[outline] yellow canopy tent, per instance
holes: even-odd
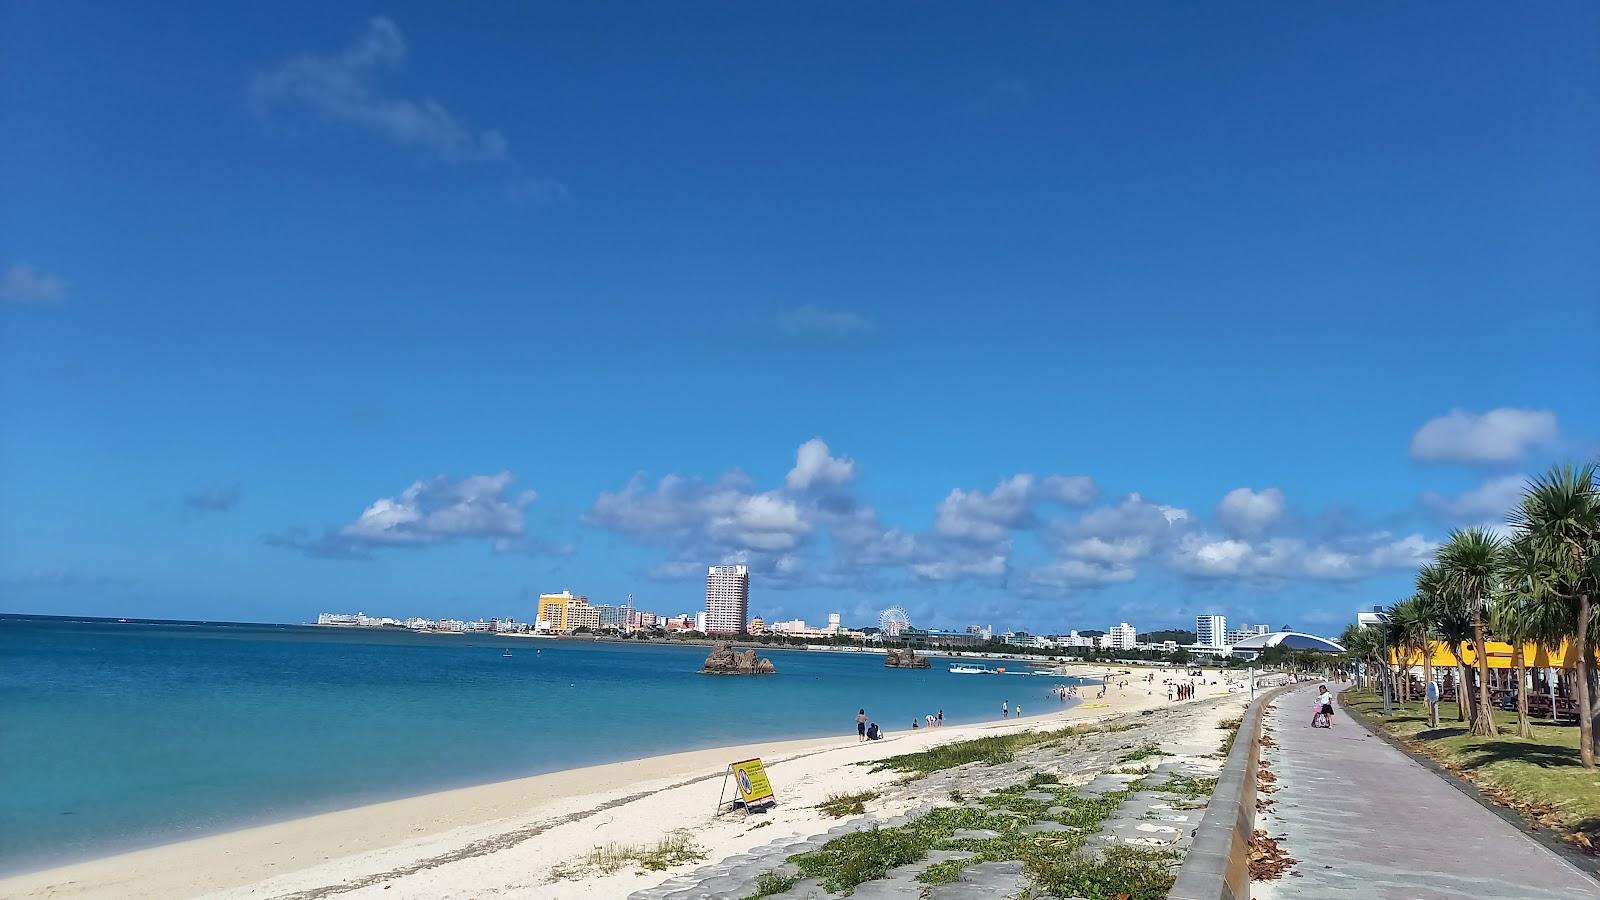
[[[1545,668],[1572,669],[1576,667],[1576,657],[1571,654],[1568,642],[1564,642],[1553,652],[1532,642],[1523,646],[1524,664],[1531,669]],[[1488,667],[1492,669],[1515,669],[1512,645],[1498,641],[1487,641],[1485,645]],[[1432,665],[1436,668],[1452,668],[1458,663],[1451,646],[1442,642],[1432,642]],[[1422,666],[1424,661],[1420,648],[1409,648],[1403,658],[1395,648],[1390,648],[1389,661],[1391,665]],[[1477,666],[1475,648],[1469,643],[1464,647],[1463,660],[1467,666]]]

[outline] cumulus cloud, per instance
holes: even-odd
[[[855,474],[855,462],[850,458],[832,456],[828,446],[821,438],[812,438],[800,446],[796,454],[796,464],[786,475],[786,486],[793,491],[805,491],[814,489],[829,490],[840,488],[850,483]]]
[[[1178,572],[1200,578],[1226,578],[1265,581],[1300,579],[1341,581],[1359,579],[1381,571],[1413,569],[1428,561],[1437,544],[1416,533],[1398,538],[1385,531],[1320,542],[1287,536],[1250,540],[1203,532],[1192,532],[1181,537],[1171,557],[1171,563]]]
[[[875,323],[870,319],[858,313],[827,308],[813,304],[805,304],[779,312],[776,322],[781,330],[795,335],[844,336],[866,334],[875,331]]]
[[[1560,437],[1556,416],[1551,411],[1510,408],[1497,408],[1481,414],[1459,409],[1428,421],[1413,435],[1410,450],[1413,459],[1425,462],[1491,463],[1521,460],[1530,448],[1553,443]]]
[[[1031,526],[1034,522],[1032,506],[1036,479],[1031,475],[1019,474],[1002,481],[989,492],[954,489],[939,503],[935,513],[934,528],[937,533],[948,538],[983,543],[1004,541],[1012,531]]]
[[[709,550],[713,558],[743,550],[768,551],[788,550],[798,546],[814,526],[797,502],[776,492],[752,493],[748,477],[735,471],[710,484],[672,474],[661,477],[653,488],[637,473],[621,490],[602,492],[584,518],[587,523],[616,531],[647,542],[680,544]]]
[[[1423,494],[1420,500],[1424,506],[1452,525],[1476,524],[1487,522],[1504,522],[1509,512],[1520,503],[1527,481],[1526,476],[1514,474],[1491,479],[1477,487],[1453,496],[1449,496],[1430,491]]]
[[[1049,501],[1077,507],[1092,502],[1097,495],[1097,487],[1089,476],[1051,475],[1041,479],[1024,472],[1001,481],[990,491],[954,489],[938,504],[935,513],[935,532],[953,540],[988,543],[1005,540],[1013,531],[1034,527],[1039,523],[1034,509],[1036,502]]]
[[[218,512],[230,510],[239,502],[239,490],[237,486],[211,486],[197,489],[186,493],[182,500],[188,508],[202,512]]]
[[[473,475],[457,480],[443,475],[416,481],[396,496],[380,498],[372,502],[351,522],[329,529],[315,538],[298,527],[261,536],[269,546],[300,550],[312,556],[327,558],[367,558],[373,549],[388,547],[424,547],[467,539],[488,539],[496,552],[561,552],[566,545],[551,544],[525,535],[526,510],[538,499],[533,490],[512,491],[513,475],[508,470],[493,474]]]
[[[15,262],[0,274],[0,302],[23,304],[48,304],[62,302],[66,296],[66,283],[57,275],[36,269],[27,262]]]
[[[1224,527],[1236,534],[1243,535],[1259,534],[1280,520],[1287,508],[1284,493],[1278,488],[1267,488],[1258,492],[1242,486],[1231,491],[1224,496],[1217,510],[1218,519]]]
[[[378,84],[381,74],[402,68],[409,50],[400,28],[390,18],[372,18],[363,34],[351,45],[330,56],[301,55],[251,77],[248,89],[250,98],[262,111],[308,112],[327,121],[373,133],[394,144],[416,150],[425,156],[447,163],[505,161],[510,158],[509,143],[498,130],[475,130],[433,98],[408,99],[386,96]]]
[[[1130,581],[1138,574],[1133,567],[1119,563],[1072,558],[1058,560],[1032,569],[1027,575],[1032,586],[1060,591],[1087,586],[1099,586]]]
[[[1054,502],[1069,506],[1085,506],[1095,501],[1098,496],[1098,488],[1091,476],[1083,475],[1064,476],[1060,475],[1049,475],[1039,484],[1038,495],[1040,499]]]
[[[1074,520],[1058,520],[1051,522],[1046,530],[1046,543],[1054,548],[1054,558],[1028,572],[1028,584],[1035,590],[1059,591],[1077,587],[1106,585],[1134,580],[1137,575],[1136,563],[1153,555],[1157,549],[1170,543],[1190,519],[1188,510],[1150,502],[1137,493],[1130,493],[1115,503],[1090,509]]]

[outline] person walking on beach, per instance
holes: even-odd
[[[859,710],[856,718],[856,722],[858,731],[858,742],[866,741],[867,723],[867,717],[863,708]]]

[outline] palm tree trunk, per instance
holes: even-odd
[[[1457,662],[1456,667],[1458,718],[1458,722],[1464,722],[1469,721],[1473,708],[1472,699],[1470,691],[1470,680],[1467,676],[1467,669],[1464,660],[1465,641],[1454,647]]]
[[[1428,633],[1424,630],[1423,653],[1424,681],[1423,688],[1424,692],[1423,698],[1426,702],[1428,685],[1433,682],[1433,670],[1431,660],[1431,642]],[[1428,717],[1430,728],[1437,728],[1439,723],[1436,704],[1429,706]]]
[[[1595,728],[1590,708],[1589,673],[1592,663],[1587,640],[1590,614],[1590,598],[1586,592],[1579,594],[1577,625],[1572,647],[1577,658],[1577,691],[1576,696],[1580,726],[1580,757],[1583,767],[1591,770],[1596,768],[1594,740]]]
[[[1518,722],[1518,737],[1532,738],[1531,723],[1529,719],[1527,696],[1527,675],[1522,643],[1519,639],[1514,645],[1515,666],[1518,680],[1516,694]]]
[[[1493,722],[1488,680],[1488,667],[1483,624],[1478,604],[1474,601],[1473,620],[1473,635],[1474,647],[1477,658],[1476,666],[1478,675],[1477,696],[1477,704],[1470,731],[1474,736],[1491,736],[1495,734],[1495,728]]]

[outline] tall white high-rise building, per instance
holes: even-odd
[[[1137,629],[1125,621],[1109,629],[1107,645],[1114,649],[1128,650],[1134,648],[1137,642]]]
[[[1218,648],[1225,646],[1226,632],[1226,617],[1221,615],[1199,615],[1196,620],[1196,641],[1199,646]]]
[[[738,634],[745,630],[748,614],[748,567],[744,565],[725,565],[708,567],[705,632],[709,634]]]

